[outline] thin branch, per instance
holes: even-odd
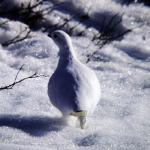
[[[2,90],[6,90],[7,88],[7,90],[11,89],[16,85],[28,79],[36,78],[43,77],[49,77],[47,75],[39,74],[35,73],[31,75],[21,79],[17,81],[17,78],[19,74],[23,68],[24,65],[22,65],[19,69],[17,73],[13,82],[13,83],[10,84],[5,86],[0,87],[0,92]]]
[[[43,1],[41,0],[39,1],[37,0],[35,4],[32,4],[31,1],[33,0],[30,0],[27,6],[21,5],[21,7],[14,7],[11,9],[10,10],[0,9],[0,14],[2,17],[6,17],[10,19],[22,21],[26,23],[30,26],[32,26],[32,24],[33,22],[35,26],[37,22],[35,22],[40,20],[38,19],[42,19],[43,15],[42,17],[42,12],[44,11],[40,10],[37,10],[35,9],[42,5]]]
[[[61,28],[62,28],[72,20],[80,13],[78,13],[73,15],[69,18],[70,19],[66,18],[64,19],[64,23],[58,27]]]
[[[20,37],[21,34],[25,32],[28,28],[24,28],[26,29],[22,31],[12,39],[7,41],[1,44],[4,46],[7,46],[13,43],[13,44],[16,43],[20,42],[24,40],[29,37],[29,36],[31,32],[31,30],[28,30],[24,36],[22,37]]]
[[[15,77],[14,82],[16,82],[18,76],[24,65],[24,63],[19,69]]]

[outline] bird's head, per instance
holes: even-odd
[[[68,34],[61,30],[58,30],[54,31],[51,35],[51,36],[54,41],[58,46],[60,49],[60,50],[59,54],[62,55],[69,54],[67,53],[72,53],[73,49],[72,46],[72,42],[70,36]]]

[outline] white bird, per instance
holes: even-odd
[[[48,93],[51,103],[62,112],[63,115],[71,115],[75,116],[79,119],[80,125],[82,129],[85,127],[86,119],[94,110],[100,99],[101,94],[100,85],[95,73],[88,67],[80,62],[77,57],[74,50],[71,39],[68,34],[61,30],[56,30],[56,31],[52,33],[52,37],[54,41],[55,41],[59,48],[59,61],[56,69],[50,78],[48,85]]]

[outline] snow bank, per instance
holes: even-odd
[[[84,131],[78,128],[66,125],[59,111],[51,104],[47,95],[47,86],[49,78],[39,78],[27,80],[15,86],[10,90],[0,91],[0,150],[17,149],[24,150],[28,149],[35,150],[59,149],[63,150],[70,149],[80,150],[84,149],[95,150],[101,149],[106,150],[150,150],[150,105],[149,101],[150,93],[150,37],[149,16],[148,14],[149,8],[139,5],[122,6],[108,0],[104,2],[96,1],[90,1],[85,1],[94,7],[95,12],[101,12],[101,9],[105,3],[105,9],[110,11],[110,8],[114,12],[126,9],[123,23],[127,27],[138,27],[132,32],[125,36],[123,40],[119,42],[114,42],[106,46],[98,52],[94,58],[87,64],[95,70],[100,81],[102,89],[102,98],[94,114],[87,120],[88,124]],[[51,38],[44,34],[39,32],[34,32],[31,37],[18,43],[12,44],[7,47],[0,47],[0,85],[2,86],[13,82],[17,72],[21,65],[26,64],[18,76],[18,80],[28,76],[36,72],[51,76],[56,67],[58,60],[57,52],[58,48]],[[79,58],[82,62],[86,62],[86,55],[98,49],[90,40],[88,37],[72,37],[73,43]],[[9,40],[20,32],[20,26],[24,29],[26,25],[15,21],[7,23],[3,28],[0,28],[0,38],[1,42]],[[1,18],[1,21],[6,20]],[[111,7],[106,7],[107,5]]]
[[[11,40],[19,36],[19,38],[21,38],[25,36],[29,30],[28,26],[20,22],[16,21],[11,21],[7,19],[1,18],[0,17],[0,22],[1,26],[0,31],[0,43],[2,43],[2,44]]]

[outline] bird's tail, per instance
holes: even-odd
[[[70,113],[70,115],[78,117],[79,121],[80,121],[80,125],[81,129],[84,129],[86,121],[87,111],[83,110],[79,111]]]

